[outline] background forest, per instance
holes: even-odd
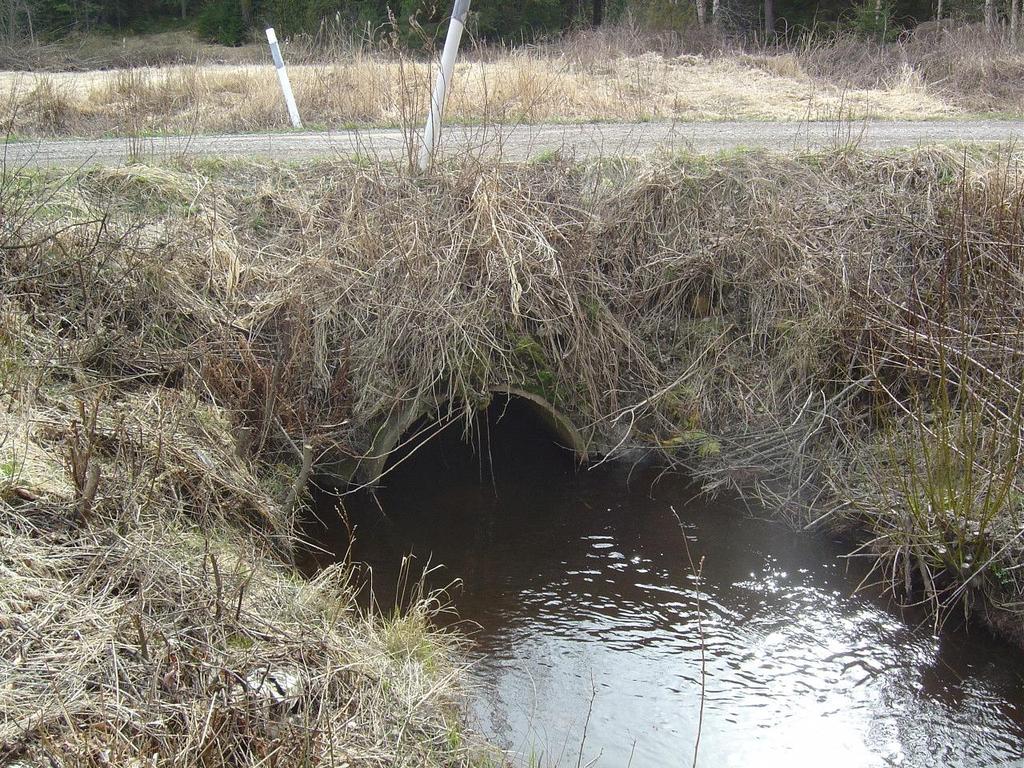
[[[626,20],[653,31],[678,31],[712,25],[737,35],[760,36],[823,34],[851,30],[879,40],[891,39],[925,21],[950,18],[960,23],[983,23],[992,31],[1003,25],[1010,28],[1019,14],[1019,0],[865,0],[860,4],[846,0],[474,0],[471,22],[476,37],[485,41],[524,42],[554,36],[570,29]],[[237,46],[251,39],[253,31],[265,24],[275,25],[281,35],[320,34],[325,28],[373,31],[394,24],[401,32],[402,43],[411,47],[430,45],[449,11],[448,0],[0,0],[0,33],[9,44],[24,39],[51,41],[75,32],[108,31],[123,33],[159,31],[184,26],[194,28],[204,40]]]

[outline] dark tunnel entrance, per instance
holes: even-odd
[[[419,507],[416,497],[433,498],[436,493],[447,494],[446,486],[457,487],[479,485],[483,494],[499,495],[508,492],[523,493],[536,483],[539,474],[556,474],[561,481],[574,472],[577,461],[575,452],[552,427],[539,407],[532,402],[512,395],[496,394],[486,409],[478,413],[469,427],[460,419],[440,421],[433,415],[420,419],[403,437],[400,446],[388,460],[380,482],[379,497],[402,502],[409,507]]]
[[[315,516],[305,534],[315,545],[306,564],[312,570],[349,553],[354,561],[368,565],[373,572],[373,589],[378,603],[385,605],[397,594],[389,586],[397,582],[403,557],[412,553],[415,559],[411,570],[416,576],[429,564],[444,563],[447,572],[464,576],[473,571],[472,553],[493,550],[494,537],[516,538],[515,533],[525,527],[542,526],[573,482],[579,466],[578,454],[542,407],[526,398],[497,392],[488,407],[477,414],[467,426],[465,420],[432,414],[419,419],[407,430],[388,459],[377,488],[339,496],[323,490],[314,495]],[[444,586],[452,579],[435,575],[429,586]]]

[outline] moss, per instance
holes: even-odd
[[[228,636],[226,640],[226,645],[228,649],[239,651],[246,651],[251,650],[254,646],[254,640],[250,636],[239,633],[233,633]]]
[[[546,353],[543,347],[535,337],[529,336],[520,336],[515,340],[513,351],[517,366],[523,377],[521,385],[524,390],[542,397],[552,403],[556,403],[559,399],[559,377],[548,362]]]
[[[546,164],[560,161],[561,154],[559,150],[555,149],[547,149],[538,153],[531,158],[531,162],[537,164]]]
[[[700,430],[685,430],[660,441],[661,447],[671,449],[685,448],[695,450],[698,456],[702,458],[712,458],[721,455],[721,444],[707,433]]]

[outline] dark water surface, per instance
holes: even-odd
[[[393,470],[378,496],[387,518],[367,498],[346,497],[346,508],[356,528],[355,558],[372,565],[380,600],[387,601],[402,555],[414,552],[421,568],[429,561],[446,567],[432,577],[438,586],[460,578],[453,600],[462,619],[475,624],[470,715],[477,729],[527,765],[532,757],[543,765],[690,766],[699,729],[699,766],[950,766],[1024,765],[1024,667],[1017,653],[979,631],[946,631],[936,638],[868,590],[854,595],[864,570],[841,556],[849,549],[821,535],[795,534],[781,524],[755,519],[736,500],[701,501],[683,478],[613,465],[576,473],[564,451],[552,445],[522,405],[515,403],[480,424],[476,453],[463,444],[455,426]],[[320,533],[322,546],[344,552],[349,540],[341,525]],[[336,518],[330,498],[319,507],[322,519]],[[683,529],[694,563],[687,558]]]

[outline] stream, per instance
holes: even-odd
[[[430,585],[449,587],[461,630],[471,635],[468,716],[474,729],[508,752],[513,765],[647,767],[694,765],[713,766],[957,766],[1024,765],[1024,667],[1018,652],[976,627],[947,627],[936,636],[925,616],[901,610],[885,598],[866,560],[848,557],[852,545],[821,534],[797,533],[780,522],[762,519],[735,497],[700,498],[687,478],[650,467],[610,464],[577,470],[568,452],[553,443],[525,404],[515,400],[494,406],[476,423],[471,448],[457,424],[392,466],[376,496],[350,495],[343,501],[355,534],[352,557],[371,566],[377,602],[393,601],[401,557],[413,552],[419,570],[431,565]],[[317,513],[327,524],[312,531],[322,548],[343,554],[349,547],[348,528],[338,523],[335,497],[323,495]]]

